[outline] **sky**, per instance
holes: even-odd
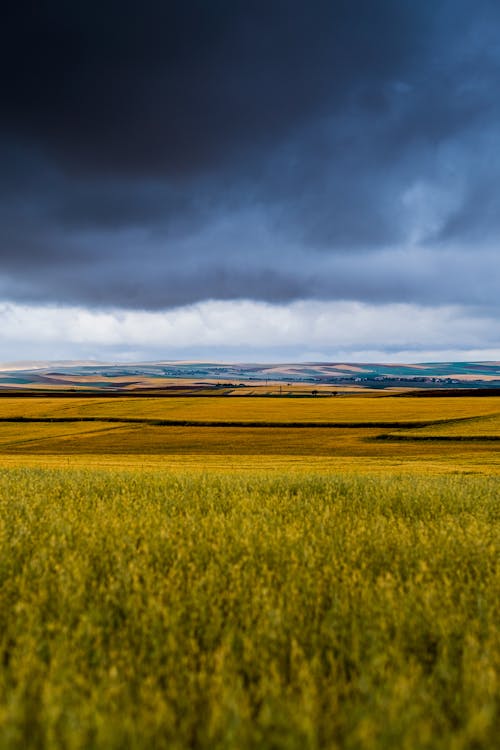
[[[495,0],[209,0],[86,0],[18,0],[3,7],[0,38],[0,361],[63,359],[115,361],[190,359],[237,361],[389,361],[500,360],[500,4]]]

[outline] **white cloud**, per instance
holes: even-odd
[[[470,359],[475,360],[500,359],[500,346],[496,337],[497,323],[494,317],[471,314],[468,309],[457,306],[421,306],[410,304],[373,305],[356,302],[302,301],[281,305],[252,301],[209,301],[159,312],[140,311],[94,310],[81,307],[37,306],[6,303],[0,306],[0,345],[3,361],[26,359],[84,359],[119,360],[195,358],[279,361],[285,359],[300,360],[417,361]]]

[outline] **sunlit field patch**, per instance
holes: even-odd
[[[0,657],[0,735],[2,747],[312,748],[493,747],[497,738],[500,655],[498,480],[467,477],[416,479],[334,476],[248,476],[22,470],[0,472]]]
[[[353,396],[352,395],[313,398],[247,397],[174,397],[144,398],[124,397],[102,398],[25,398],[0,398],[0,417],[74,417],[161,419],[215,420],[219,421],[306,422],[314,421],[337,422],[418,422],[500,414],[500,397],[421,397],[417,398]]]

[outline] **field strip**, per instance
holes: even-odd
[[[405,430],[405,428],[401,429],[396,432],[380,434],[373,439],[377,440],[386,440],[398,442],[405,441],[452,441],[463,441],[467,442],[486,441],[500,441],[500,414],[494,414],[449,421],[441,424],[428,425],[424,427],[415,427]]]
[[[45,443],[62,438],[67,438],[83,436],[89,436],[106,433],[119,430],[124,428],[123,424],[112,427],[106,426],[99,429],[92,429],[84,430],[76,434],[68,433],[58,433],[50,435],[42,435],[34,437],[8,440],[3,442],[0,441],[0,451],[8,448],[12,446],[23,445],[32,445],[38,443]]]
[[[462,417],[447,419],[412,421],[369,420],[359,421],[304,421],[220,420],[161,419],[151,418],[99,416],[85,417],[38,417],[10,416],[8,417],[0,417],[0,423],[36,424],[71,423],[108,423],[173,427],[211,427],[288,428],[350,428],[354,429],[365,428],[420,428],[433,426],[457,424],[487,418],[482,416]]]
[[[400,442],[484,442],[491,442],[500,441],[500,435],[413,435],[382,434],[371,438],[365,438],[365,440],[387,441]]]
[[[3,419],[27,423],[31,420],[69,420],[110,421],[169,426],[217,426],[225,425],[238,427],[253,426],[299,426],[305,423],[312,426],[346,426],[379,426],[388,430],[436,425],[440,423],[452,424],[450,420],[474,418],[499,414],[500,402],[499,398],[475,399],[430,399],[398,400],[387,398],[350,398],[325,400],[248,398],[241,397],[232,400],[208,398],[192,399],[180,397],[175,399],[73,399],[68,401],[46,398],[22,400],[12,398],[0,400],[0,424]]]
[[[187,473],[195,475],[220,474],[254,475],[323,475],[340,474],[405,476],[410,475],[448,475],[452,474],[494,476],[500,476],[500,457],[482,454],[476,458],[465,461],[462,455],[451,458],[437,456],[433,459],[415,457],[411,459],[394,457],[366,456],[361,462],[358,457],[347,457],[299,455],[269,455],[264,456],[240,454],[236,456],[192,453],[188,454],[69,454],[65,455],[45,454],[0,454],[0,471],[28,467],[44,470],[51,469],[65,470],[72,469],[123,471],[138,473],[153,471],[171,474]]]

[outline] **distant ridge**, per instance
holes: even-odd
[[[150,387],[171,379],[216,383],[235,383],[270,382],[345,385],[356,385],[360,387],[381,388],[402,386],[424,388],[500,387],[500,362],[448,362],[401,364],[397,363],[317,362],[295,363],[224,363],[185,361],[144,362],[119,364],[98,362],[48,361],[6,363],[0,366],[0,388],[10,388],[35,386],[109,388]]]

